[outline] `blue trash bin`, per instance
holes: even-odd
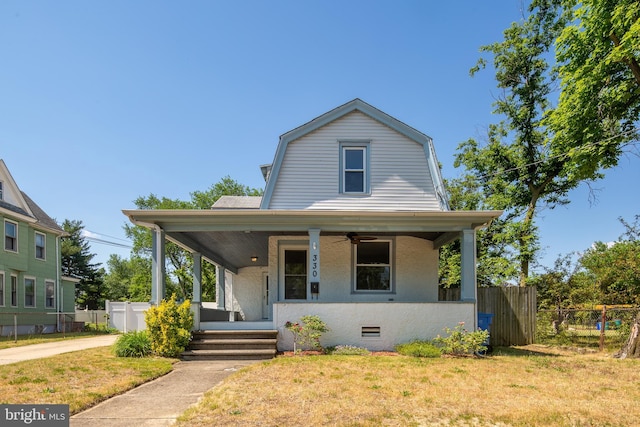
[[[490,332],[490,328],[494,314],[490,313],[484,313],[478,312],[478,329],[486,330]],[[488,347],[488,351],[491,351],[490,340],[490,335],[489,338],[482,344]]]

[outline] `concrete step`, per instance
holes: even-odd
[[[188,350],[182,353],[181,358],[184,360],[260,360],[271,359],[275,357],[277,351],[274,347],[273,349],[251,349],[245,350],[239,349],[207,350]]]
[[[197,331],[192,334],[192,340],[186,351],[182,353],[182,359],[187,360],[261,359],[269,359],[275,357],[277,350],[277,330],[209,330],[207,331]]]

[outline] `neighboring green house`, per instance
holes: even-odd
[[[4,336],[13,335],[17,326],[17,334],[49,333],[69,329],[74,320],[74,294],[76,279],[61,276],[61,267],[60,238],[66,235],[65,231],[17,186],[3,160],[0,158],[0,220],[4,237],[0,254],[0,334]]]

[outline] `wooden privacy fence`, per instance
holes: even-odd
[[[534,343],[536,332],[536,317],[537,311],[536,287],[480,287],[478,291],[478,312],[494,314],[490,328],[490,343],[494,346],[525,345]],[[445,289],[441,288],[439,292],[439,300],[444,301],[456,301],[460,299],[460,288]]]

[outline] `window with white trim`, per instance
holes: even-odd
[[[45,259],[46,252],[45,249],[46,235],[42,233],[36,232],[35,233],[35,255],[36,259],[46,260]]]
[[[17,307],[18,303],[17,284],[17,276],[13,275],[12,274],[10,279],[11,285],[11,306],[13,307]]]
[[[357,292],[363,291],[370,292],[392,292],[392,241],[361,241],[355,245],[354,290]]]
[[[35,282],[35,278],[24,278],[24,307],[35,307],[36,295]]]
[[[45,307],[48,308],[55,308],[55,283],[52,281],[48,280],[46,281],[45,282]]]
[[[340,192],[347,194],[365,194],[369,192],[369,172],[368,167],[369,163],[368,146],[368,142],[341,142],[340,163]]]
[[[4,307],[5,305],[5,276],[4,272],[0,271],[0,307]]]
[[[14,252],[18,252],[18,224],[9,220],[5,220],[5,250]]]
[[[0,181],[0,200],[1,200],[5,199],[3,197],[3,183],[4,182]]]

